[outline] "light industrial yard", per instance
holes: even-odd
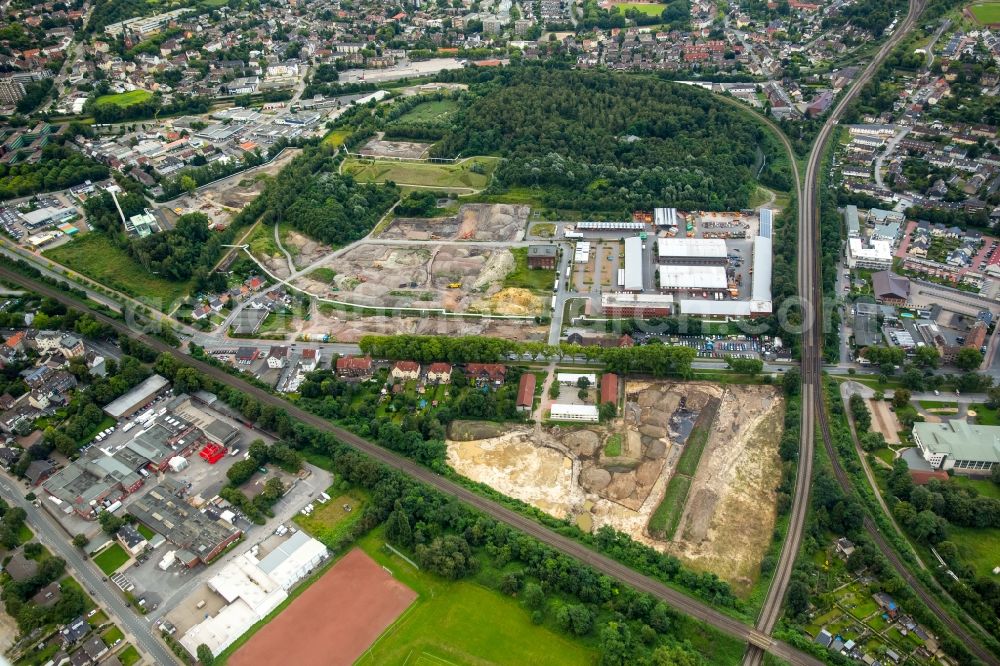
[[[695,568],[716,573],[740,591],[748,591],[770,542],[776,518],[775,495],[780,463],[776,452],[782,429],[783,401],[773,387],[642,381],[627,384],[624,417],[609,426],[531,428],[521,426],[505,431],[453,423],[448,444],[448,462],[456,471],[561,518],[573,518],[583,530],[609,525],[647,544],[680,557]],[[676,533],[671,541],[658,540],[649,534],[649,521],[662,500],[686,440],[702,410],[715,401],[718,406],[702,456]],[[620,456],[608,457],[604,449],[612,437],[621,440]]]

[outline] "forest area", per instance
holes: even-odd
[[[748,123],[745,114],[697,88],[647,78],[614,76],[603,73],[525,67],[486,71],[467,70],[448,73],[447,78],[471,84],[468,100],[455,115],[450,129],[432,151],[435,156],[498,154],[507,158],[495,175],[500,186],[523,186],[544,188],[543,200],[548,206],[588,211],[627,212],[669,203],[685,210],[730,210],[745,207],[756,186],[752,169],[758,159],[758,148],[772,150],[759,124]]]
[[[99,164],[81,153],[56,144],[43,147],[41,160],[35,163],[9,164],[0,164],[0,201],[50,191],[64,189],[90,180],[95,181],[106,178],[109,172],[106,166]]]

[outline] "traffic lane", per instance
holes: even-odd
[[[36,508],[22,496],[19,489],[3,481],[0,488],[8,501],[25,509],[39,541],[43,543],[66,561],[73,574],[80,579],[89,595],[99,598],[102,603],[125,627],[129,634],[139,643],[138,648],[155,659],[157,664],[178,664],[176,658],[153,636],[149,625],[139,620],[137,616],[126,607],[116,592],[109,588],[111,583],[102,581],[79,551],[68,542],[63,534],[57,530],[43,510]]]

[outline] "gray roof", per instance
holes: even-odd
[[[908,300],[910,292],[910,283],[909,279],[895,274],[890,271],[880,271],[872,275],[873,290],[876,297],[881,298],[889,297],[904,300]]]
[[[643,289],[643,263],[642,240],[639,236],[631,237],[625,239],[624,289],[630,291],[639,291]]]
[[[913,435],[919,446],[934,453],[943,453],[953,460],[978,461],[1000,463],[1000,426],[992,426],[974,425],[962,420],[952,420],[946,422],[938,423],[918,422],[913,425]]]
[[[131,410],[146,402],[169,384],[168,380],[158,374],[154,374],[126,393],[104,407],[105,413],[115,418],[120,418]]]
[[[528,247],[528,257],[555,257],[557,253],[557,248],[553,245],[532,245]]]

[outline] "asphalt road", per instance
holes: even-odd
[[[24,499],[24,493],[15,482],[5,479],[0,484],[0,493],[10,504],[20,506],[27,512],[29,523],[35,533],[37,540],[66,561],[74,576],[91,596],[97,598],[102,606],[111,612],[115,619],[121,623],[126,633],[139,644],[138,648],[152,659],[156,665],[174,665],[179,663],[175,656],[155,637],[149,623],[126,606],[111,582],[102,581],[102,576],[82,554],[80,550],[72,546],[64,532],[54,524],[46,512]]]
[[[493,501],[479,495],[409,460],[380,447],[295,406],[220,369],[189,356],[155,338],[136,333],[120,322],[94,310],[70,296],[44,283],[39,283],[0,265],[0,278],[61,302],[67,306],[87,313],[121,333],[140,340],[158,352],[171,354],[181,362],[266,404],[285,411],[290,417],[317,429],[331,433],[344,443],[446,494],[457,498],[499,521],[532,536],[549,546],[581,561],[601,572],[664,601],[676,610],[704,622],[737,639],[766,645],[766,651],[792,665],[820,665],[821,661],[786,644],[760,635],[756,630],[716,610],[708,604],[692,598],[588,548],[581,543],[559,534]]]

